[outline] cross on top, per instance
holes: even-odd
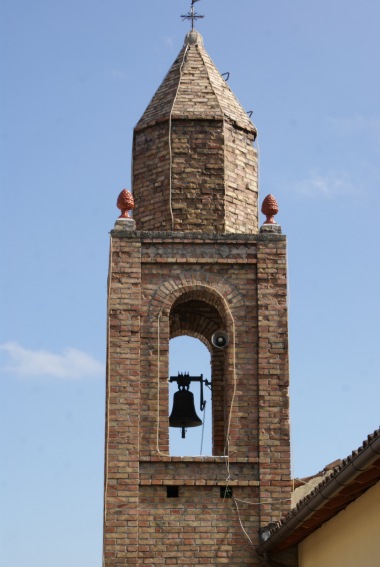
[[[191,11],[184,15],[181,15],[182,21],[189,20],[191,20],[192,24],[192,30],[194,30],[194,22],[199,19],[203,19],[205,15],[200,15],[195,12],[194,4],[200,0],[191,0]]]

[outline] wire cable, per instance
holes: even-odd
[[[172,206],[172,171],[173,167],[172,160],[172,116],[174,108],[177,98],[181,82],[183,67],[185,63],[187,55],[189,49],[189,45],[187,45],[185,50],[180,68],[180,77],[174,98],[172,107],[170,112],[169,119],[169,140],[168,138],[169,146],[169,203],[169,207],[171,218],[172,231],[174,229],[174,216]]]
[[[166,456],[170,456],[170,454],[166,454],[161,452],[159,445],[160,418],[160,355],[160,321],[162,313],[162,308],[157,317],[157,418],[156,441],[156,450],[159,455]]]
[[[237,511],[238,517],[239,522],[242,530],[252,547],[256,550],[256,548],[253,543],[246,530],[245,529],[240,516],[240,511],[236,499],[233,499]]]

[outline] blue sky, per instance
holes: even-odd
[[[1,252],[2,256],[0,354],[1,420],[1,560],[5,567],[101,567],[106,287],[109,233],[118,214],[115,203],[121,188],[130,187],[131,131],[181,48],[188,25],[178,17],[189,9],[189,1],[64,0],[3,0],[1,7]],[[208,51],[221,73],[230,72],[229,84],[251,116],[259,132],[261,198],[272,192],[281,206],[278,220],[288,238],[293,475],[302,477],[320,470],[328,463],[351,452],[379,425],[380,374],[379,333],[380,78],[378,72],[380,3],[376,0],[323,0],[313,3],[296,0],[273,2],[204,0],[195,7],[207,17],[197,24]],[[176,349],[174,368],[200,372],[208,366],[207,357],[198,357],[200,370],[191,368],[183,345]]]

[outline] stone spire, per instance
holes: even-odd
[[[138,229],[171,231],[225,233],[230,232],[257,233],[257,156],[252,144],[258,132],[248,116],[204,49],[202,36],[192,29],[186,36],[183,48],[135,128],[133,152],[133,189],[135,201],[134,216]]]

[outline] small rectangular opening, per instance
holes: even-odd
[[[233,494],[232,487],[228,486],[228,487],[221,486],[220,489],[220,497],[223,498],[232,498]]]
[[[178,498],[179,496],[179,487],[177,486],[167,486],[167,498]]]

